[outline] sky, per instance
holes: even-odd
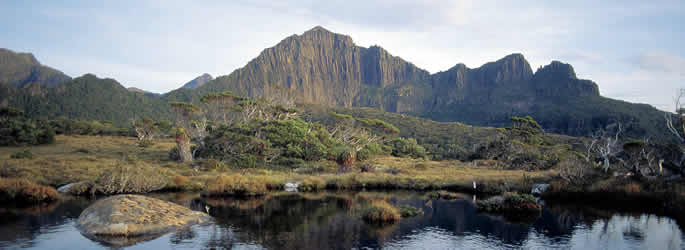
[[[24,1],[0,0],[0,46],[19,52],[32,52],[41,63],[60,70],[73,77],[92,72],[100,77],[113,78],[126,87],[136,87],[158,93],[169,92],[205,72],[215,76],[226,75],[243,66],[266,48],[271,47],[288,36],[302,33],[318,25],[334,32],[350,35],[357,45],[367,47],[375,44],[432,73],[446,70],[460,62],[474,68],[513,53],[522,53],[530,63],[534,70],[555,60],[572,64],[579,78],[590,79],[598,83],[601,95],[632,102],[647,103],[663,110],[674,110],[673,98],[677,89],[685,86],[685,1],[596,1],[575,0],[571,1],[497,1],[483,0],[433,1],[311,0],[195,1],[153,0],[119,1]]]

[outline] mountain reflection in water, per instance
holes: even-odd
[[[199,211],[208,211],[215,219],[213,223],[206,225],[199,225],[130,246],[131,249],[160,249],[164,248],[187,249],[224,248],[263,249],[341,249],[364,248],[413,249],[522,249],[541,248],[580,249],[685,249],[683,231],[675,221],[669,218],[645,214],[624,214],[578,206],[548,204],[538,218],[528,223],[515,223],[498,216],[478,213],[471,200],[429,200],[424,194],[407,192],[363,192],[359,193],[279,193],[251,199],[205,199],[196,194],[176,193],[152,196],[183,205]],[[0,208],[0,248],[71,249],[104,248],[101,244],[83,237],[74,226],[76,218],[93,200],[76,198],[53,204],[27,208]],[[384,199],[396,205],[408,205],[421,208],[425,214],[411,218],[404,218],[398,223],[390,225],[371,225],[360,220],[360,211],[366,202],[374,199]]]

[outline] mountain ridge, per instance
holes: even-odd
[[[179,101],[198,102],[201,96],[211,92],[231,91],[238,95],[250,97],[268,97],[282,91],[288,91],[301,103],[348,107],[370,107],[390,112],[407,114],[438,121],[461,122],[472,125],[501,127],[508,126],[512,116],[532,115],[547,131],[571,135],[586,135],[617,122],[626,124],[626,133],[634,137],[648,136],[658,138],[668,138],[665,130],[657,128],[663,125],[663,113],[648,105],[634,104],[601,96],[597,84],[590,80],[578,79],[572,66],[558,61],[553,61],[533,71],[530,65],[522,54],[514,53],[472,69],[461,63],[446,70],[432,74],[378,46],[365,47],[357,46],[349,35],[337,34],[318,26],[299,35],[288,36],[275,45],[265,49],[243,67],[207,82],[196,88],[180,88],[158,97],[162,102]]]

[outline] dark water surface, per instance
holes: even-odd
[[[428,199],[420,193],[389,192],[382,193],[281,193],[255,199],[205,199],[196,194],[176,193],[152,196],[171,201],[203,212],[207,206],[215,221],[205,225],[195,225],[186,230],[171,233],[144,241],[131,240],[126,247],[132,249],[227,249],[362,249],[375,248],[398,249],[685,249],[685,237],[681,227],[671,218],[646,214],[622,214],[580,206],[547,204],[540,217],[524,222],[511,222],[501,217],[477,213],[472,201],[473,197],[465,195],[465,199],[452,201]],[[79,213],[95,200],[78,198],[49,205],[26,208],[0,208],[0,249],[28,248],[41,249],[97,249],[118,247],[83,237],[74,226]],[[386,199],[395,204],[411,205],[423,209],[424,215],[404,219],[394,225],[369,225],[360,219],[360,209],[370,199]]]

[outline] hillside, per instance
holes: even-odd
[[[167,103],[157,98],[150,97],[142,93],[130,91],[113,79],[102,79],[90,74],[82,76],[61,84],[54,88],[47,88],[39,84],[32,84],[20,89],[5,85],[0,85],[0,103],[4,106],[12,106],[24,110],[28,116],[36,118],[46,118],[51,119],[61,116],[73,119],[98,120],[112,121],[121,124],[127,124],[131,118],[150,117],[161,119],[168,119],[170,114]]]
[[[39,61],[30,53],[19,53],[6,49],[0,48],[0,83],[4,83],[10,86],[20,88],[24,87],[33,83],[38,83],[48,87],[54,87],[63,82],[70,80],[72,79],[70,77],[59,71],[49,67],[41,65]]]

